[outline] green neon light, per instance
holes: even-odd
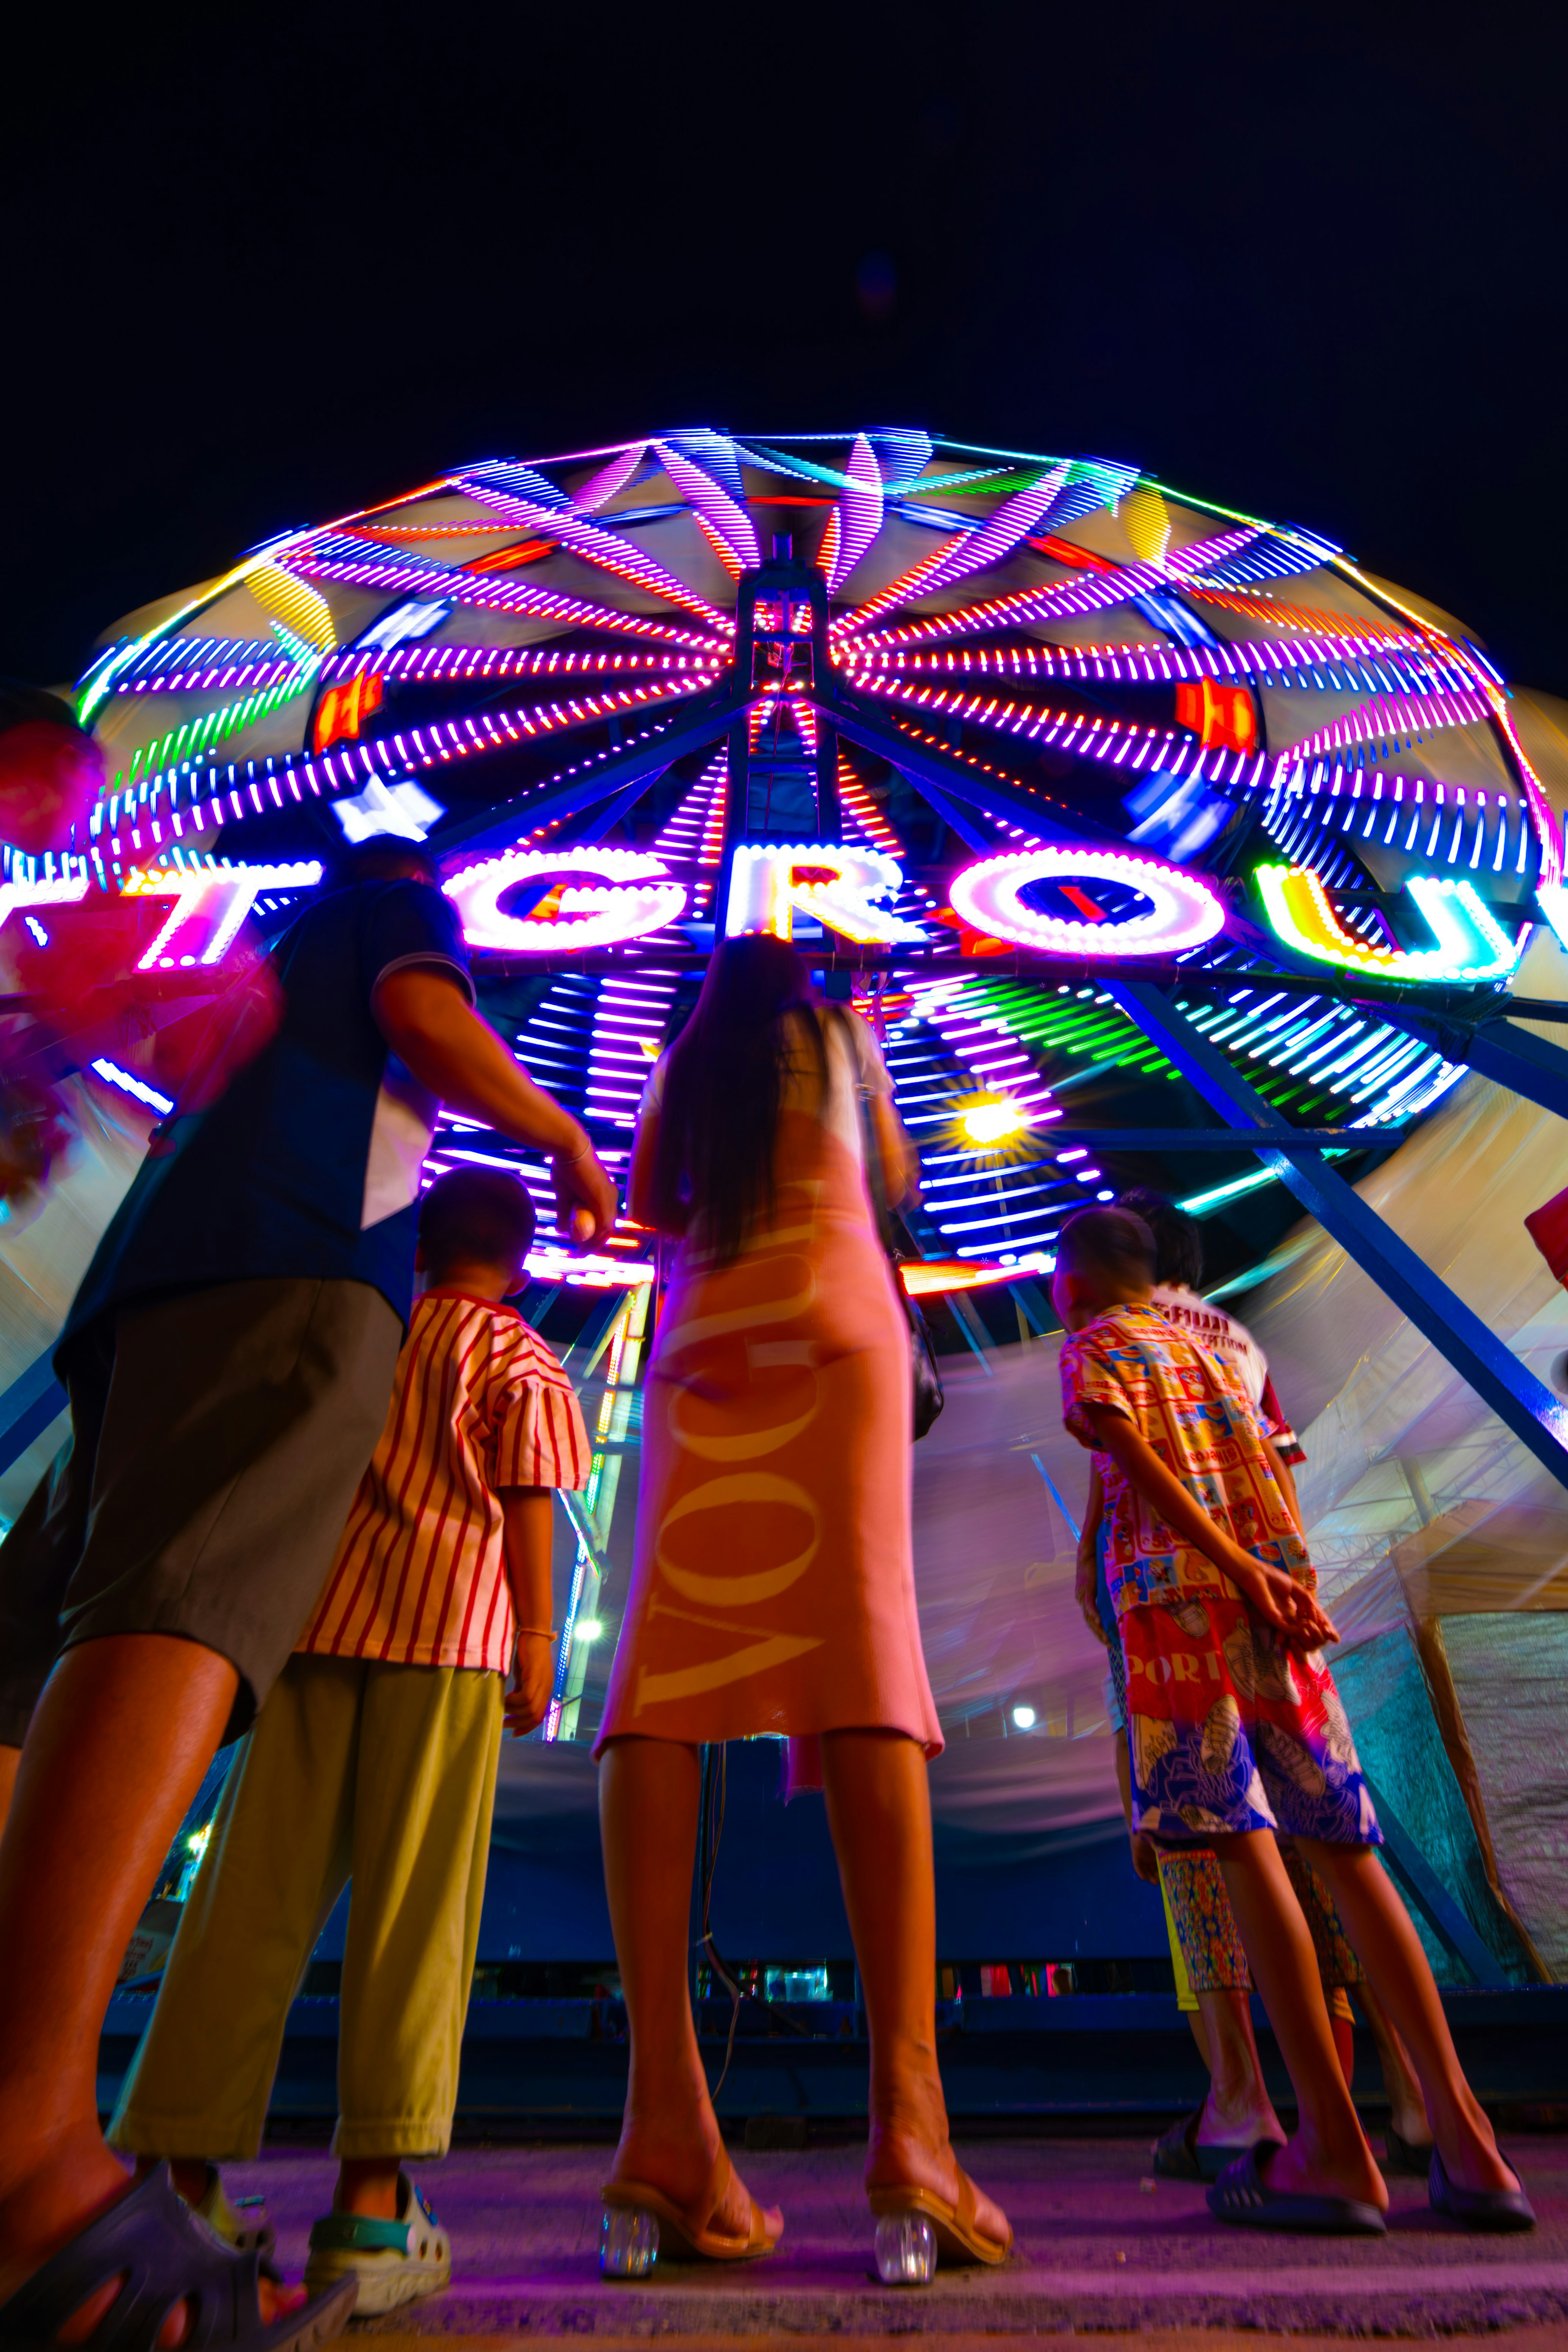
[[[314,653],[300,671],[271,688],[206,714],[200,721],[191,720],[136,751],[129,771],[117,771],[110,791],[116,793],[133,788],[140,773],[150,775],[171,762],[194,755],[215,742],[224,740],[255,720],[268,715],[311,686],[324,656]]]

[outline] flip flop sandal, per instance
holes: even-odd
[[[868,2191],[872,2214],[879,2220],[919,2215],[930,2222],[939,2255],[954,2263],[998,2265],[1006,2261],[1015,2242],[1010,2225],[1005,2243],[982,2233],[977,2225],[975,2188],[970,2177],[960,2168],[960,2192],[957,2203],[951,2203],[926,2188],[910,2185],[879,2187]]]
[[[1212,2183],[1223,2170],[1247,2151],[1236,2143],[1201,2144],[1196,2137],[1205,2109],[1202,2106],[1173,2126],[1155,2143],[1152,2150],[1153,2172],[1160,2177]]]
[[[726,2150],[720,2148],[704,2196],[690,2208],[683,2209],[661,2190],[647,2183],[627,2179],[604,2184],[599,2194],[605,2210],[605,2239],[600,2264],[605,2275],[646,2276],[660,2249],[673,2258],[727,2262],[757,2258],[773,2253],[777,2241],[768,2236],[763,2211],[754,2198],[751,2198],[748,2232],[743,2236],[713,2226],[733,2170]],[[611,2258],[612,2218],[623,2214],[637,2216],[653,2217],[658,2223],[658,2235],[639,2263],[636,2257],[623,2264]],[[616,2235],[627,2234],[624,2224]]]
[[[1390,2126],[1384,2127],[1385,2157],[1383,2168],[1385,2174],[1428,2179],[1434,2148],[1430,2142],[1424,2145],[1408,2142]]]
[[[10,2352],[57,2352],[58,2331],[94,2293],[121,2274],[126,2282],[81,2352],[153,2352],[158,2334],[173,2309],[187,2299],[195,2306],[185,2347],[193,2352],[310,2352],[341,2334],[354,2307],[354,2284],[349,2280],[268,2326],[260,2321],[258,2290],[263,2263],[254,2249],[241,2255],[224,2243],[174,2192],[167,2164],[160,2164],[43,2265],[0,2310],[0,2343]]]
[[[192,2209],[221,2238],[237,2252],[270,2254],[276,2242],[276,2231],[268,2220],[264,2197],[230,2200],[226,2191],[218,2168],[208,2165],[206,2190]]]
[[[1432,2209],[1457,2221],[1471,2231],[1499,2233],[1528,2231],[1537,2226],[1533,2210],[1523,2189],[1472,2191],[1461,2188],[1450,2181],[1436,2147],[1432,2149],[1429,2176],[1429,2201]],[[1510,2158],[1500,2148],[1499,2155],[1519,2177]]]
[[[1370,2203],[1346,2197],[1271,2191],[1258,2171],[1259,2159],[1273,2155],[1279,2143],[1266,2140],[1256,2145],[1244,2158],[1226,2168],[1205,2197],[1210,2210],[1220,2221],[1300,2233],[1368,2236],[1386,2235],[1386,2223],[1381,2211]]]
[[[451,2281],[451,2242],[423,2194],[406,2175],[398,2176],[398,2219],[389,2221],[335,2210],[313,2222],[304,2278],[307,2288],[321,2288],[352,2276],[358,2284],[356,2316],[378,2315],[444,2290]]]

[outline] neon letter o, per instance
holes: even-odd
[[[974,929],[1007,943],[1050,954],[1114,958],[1142,955],[1169,955],[1200,944],[1222,929],[1226,912],[1218,897],[1200,877],[1142,856],[1090,847],[1052,845],[997,856],[967,867],[954,879],[950,896],[954,908]],[[1136,890],[1152,902],[1149,912],[1096,922],[1047,916],[1024,906],[1019,893],[1032,881],[1070,879],[1110,881]]]

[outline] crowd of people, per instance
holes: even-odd
[[[586,1480],[587,1439],[565,1372],[513,1308],[533,1216],[521,1183],[494,1168],[420,1178],[439,1103],[549,1157],[563,1230],[587,1245],[615,1223],[616,1194],[582,1126],[534,1084],[476,1011],[462,935],[423,850],[386,841],[359,850],[275,951],[278,1019],[218,1095],[167,1118],[87,1272],[58,1348],[73,1434],[0,1549],[0,1755],[10,1796],[0,1867],[0,2338],[7,2345],[302,2347],[445,2283],[451,2247],[405,2163],[447,2148],[502,1729],[537,1726],[552,1692],[552,1496]],[[688,1944],[702,1743],[770,1733],[790,1740],[793,1781],[824,1789],[870,2035],[868,2200],[880,2224],[921,2226],[944,2260],[1003,2263],[1012,2230],[953,2155],[937,2058],[935,1906],[927,1763],[943,1744],[921,1651],[911,1557],[910,1329],[869,1202],[908,1195],[917,1171],[873,1033],[847,1007],[820,1003],[794,949],[758,936],[719,948],[689,1023],[653,1070],[633,1149],[627,1210],[675,1246],[647,1379],[635,1563],[596,1748],[605,1880],[630,2038],[626,2119],[603,2199],[624,2247],[656,2216],[666,2252],[726,2261],[768,2254],[784,2231],[730,2164],[693,2029]],[[1381,2232],[1388,2194],[1352,2105],[1342,2060],[1352,1986],[1385,2047],[1399,2146],[1428,2173],[1433,2204],[1471,2228],[1530,2227],[1530,2205],[1461,2073],[1423,1948],[1378,1861],[1377,1818],[1322,1650],[1336,1635],[1319,1603],[1289,1466],[1295,1443],[1243,1333],[1202,1304],[1187,1228],[1147,1200],[1082,1211],[1062,1228],[1054,1278],[1065,1423],[1093,1456],[1079,1591],[1109,1660],[1135,1864],[1160,1879],[1213,2090],[1161,2147],[1164,2166],[1205,2179],[1219,2220],[1289,2229]],[[300,2286],[285,2285],[220,2167],[257,2153],[290,1998],[327,1912],[352,1879],[340,2039],[339,2178]],[[157,1869],[219,1745],[241,1738],[156,2005],[105,2137],[96,2110],[97,2038],[118,1967]],[[1300,2121],[1286,2137],[1258,2074],[1247,1985],[1261,1995],[1296,2093]]]

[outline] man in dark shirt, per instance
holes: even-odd
[[[361,852],[347,879],[300,917],[272,959],[281,1003],[275,1033],[214,1102],[166,1120],[85,1276],[56,1357],[71,1395],[74,1438],[0,1551],[0,1741],[26,1738],[0,1865],[0,2335],[41,2333],[38,2315],[4,2304],[57,2251],[30,2294],[70,2268],[58,2320],[110,2306],[136,2266],[98,2244],[160,2243],[169,2304],[200,2290],[161,2180],[133,2190],[97,2130],[97,2039],[116,1969],[159,1864],[217,1745],[245,1728],[289,1653],[321,1586],[359,1478],[381,1433],[412,1295],[419,1173],[439,1102],[550,1155],[563,1227],[585,1244],[614,1223],[615,1192],[580,1124],[537,1087],[476,1012],[459,926],[423,851],[400,843]],[[279,2306],[264,2281],[259,2316]]]

